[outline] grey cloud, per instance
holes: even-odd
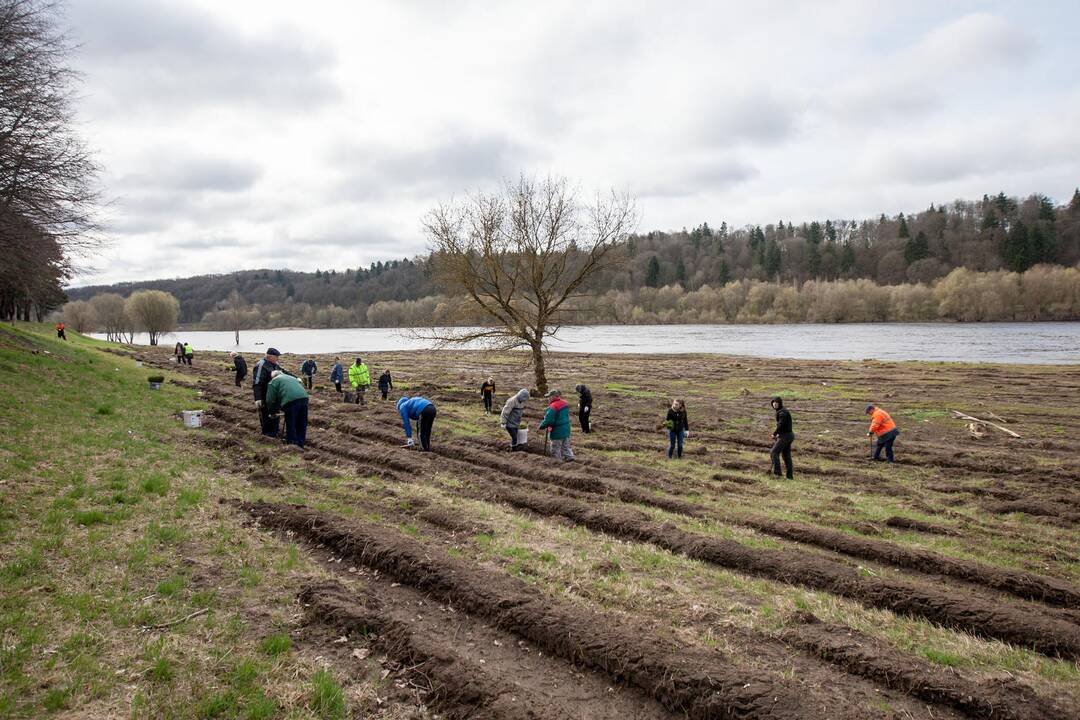
[[[337,153],[338,162],[345,165],[344,178],[335,196],[345,199],[377,198],[387,192],[440,192],[466,189],[471,186],[498,182],[525,170],[535,157],[533,151],[503,135],[493,134],[474,136],[453,134],[449,139],[426,147],[400,150],[373,146],[356,147]]]
[[[149,189],[206,192],[238,192],[250,189],[261,176],[262,170],[254,163],[224,158],[175,157],[166,150],[158,150],[148,153],[144,166],[153,168],[153,172],[128,175],[118,179],[116,185],[118,189],[132,189],[144,192]]]
[[[134,109],[189,107],[215,103],[250,104],[280,111],[292,108],[299,112],[337,97],[337,90],[325,73],[336,63],[332,52],[307,45],[290,33],[254,38],[228,28],[205,12],[176,3],[163,3],[150,0],[75,0],[67,13],[73,37],[81,46],[77,58],[91,75],[102,77],[94,85],[108,94],[88,98],[101,112],[129,113]]]
[[[686,162],[669,170],[666,176],[649,178],[631,188],[642,197],[669,198],[690,196],[711,191],[725,190],[751,179],[757,175],[757,169],[739,159],[727,158],[719,158],[705,161],[695,160]]]
[[[710,100],[701,113],[702,117],[699,133],[703,140],[723,147],[744,142],[772,144],[785,140],[795,131],[797,118],[796,108],[767,92],[721,94]]]

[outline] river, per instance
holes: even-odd
[[[1070,364],[1080,362],[1080,322],[1045,323],[980,323],[965,324],[925,323],[742,325],[583,326],[563,328],[550,348],[557,352],[670,354],[685,353],[712,353],[776,358],[854,360],[863,359],[986,362],[1034,364]],[[164,337],[162,345],[172,345],[178,340],[190,342],[195,349],[258,353],[273,345],[287,354],[389,351],[432,348],[434,343],[413,336],[408,330],[360,328],[354,329],[276,329],[240,331],[240,346],[235,345],[232,331],[183,331]],[[148,344],[147,334],[136,334],[136,343]]]

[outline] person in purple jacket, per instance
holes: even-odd
[[[396,406],[401,417],[406,438],[405,447],[414,447],[414,440],[412,436],[412,421],[419,421],[419,432],[421,449],[426,452],[431,451],[431,434],[434,421],[437,413],[435,405],[425,398],[419,396],[410,398],[406,396],[399,399]]]

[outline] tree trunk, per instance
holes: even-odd
[[[541,396],[548,390],[542,343],[538,341],[531,344],[532,348],[532,361],[535,377],[536,389]]]
[[[239,347],[239,329],[238,327],[234,329],[235,337],[235,345]]]

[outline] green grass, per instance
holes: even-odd
[[[317,717],[326,720],[338,720],[345,717],[346,707],[343,689],[327,670],[319,670],[314,675],[311,682],[312,688],[312,696],[310,708]]]

